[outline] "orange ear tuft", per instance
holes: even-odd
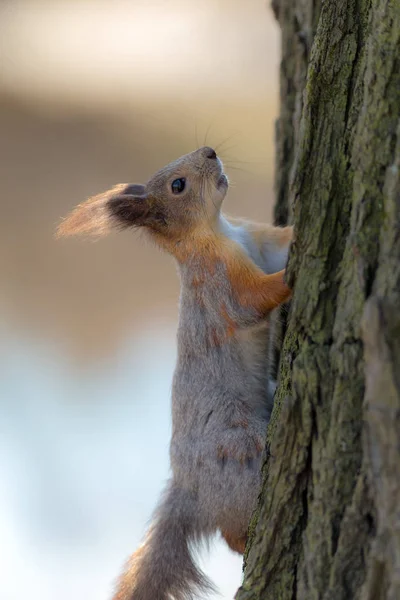
[[[109,209],[108,204],[111,199],[132,189],[144,187],[130,184],[118,184],[112,188],[91,198],[85,202],[77,206],[61,223],[58,227],[56,233],[56,238],[82,234],[97,236],[103,236],[108,234],[111,230],[114,223],[113,217]]]
[[[56,238],[79,234],[100,235],[106,234],[110,229],[110,217],[106,207],[107,198],[105,196],[104,199],[89,200],[77,206],[61,223],[57,229]]]

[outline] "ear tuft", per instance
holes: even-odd
[[[136,184],[118,184],[109,190],[93,197],[76,207],[61,223],[58,227],[56,233],[56,238],[82,234],[98,236],[107,235],[115,224],[112,214],[109,209],[109,201],[112,199],[121,195],[132,194],[144,194],[145,190],[144,186]]]

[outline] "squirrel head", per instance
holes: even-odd
[[[222,162],[211,147],[203,147],[195,151],[181,157],[158,171],[145,185],[133,184],[119,184],[107,191],[91,198],[74,209],[72,213],[63,220],[57,231],[57,236],[66,236],[78,234],[104,235],[114,228],[144,227],[160,241],[167,245],[183,239],[194,230],[212,228],[213,224],[218,216],[222,202],[228,189],[228,181],[223,169]]]

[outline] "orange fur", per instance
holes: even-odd
[[[244,554],[246,546],[247,540],[247,536],[242,537],[238,538],[226,531],[221,531],[222,536],[225,540],[229,547],[234,551],[240,554]]]
[[[81,234],[94,235],[99,236],[107,234],[111,231],[111,218],[107,210],[106,205],[110,198],[123,192],[128,184],[117,184],[111,189],[90,198],[76,207],[61,223],[58,227],[56,233],[56,237],[64,237]]]
[[[284,270],[270,275],[265,275],[243,252],[235,248],[235,252],[230,252],[225,258],[228,275],[233,291],[239,304],[245,307],[251,307],[258,311],[261,315],[266,315],[280,304],[288,300],[291,294],[291,291],[284,281]]]
[[[232,427],[240,427],[244,429],[247,429],[249,425],[249,423],[247,419],[243,417],[242,418],[236,421],[232,422]]]
[[[131,595],[131,591],[134,587],[138,572],[138,568],[146,550],[145,543],[142,543],[140,547],[132,554],[127,562],[123,573],[118,582],[117,591],[113,597],[113,600],[126,600]]]
[[[213,274],[218,262],[225,265],[233,293],[236,297],[237,302],[244,307],[252,307],[262,315],[266,315],[280,304],[288,300],[291,295],[291,291],[284,281],[284,270],[266,276],[246,255],[242,249],[233,242],[205,228],[194,229],[190,237],[190,243],[181,242],[177,244],[170,240],[163,240],[162,245],[182,263],[183,263],[197,255],[206,273]],[[221,313],[228,325],[227,329],[228,337],[233,334],[233,326],[225,310],[221,306]],[[291,228],[283,228],[282,231],[289,229],[282,234],[283,238],[290,235]]]
[[[221,309],[221,313],[223,317],[227,324],[226,328],[226,332],[227,338],[229,338],[233,336],[237,329],[237,325],[234,320],[230,317],[227,311],[226,306],[225,304],[222,304]]]

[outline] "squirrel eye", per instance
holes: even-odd
[[[174,180],[171,185],[172,192],[175,194],[178,194],[182,192],[185,188],[185,182],[186,182],[185,178],[180,178],[175,180]]]

